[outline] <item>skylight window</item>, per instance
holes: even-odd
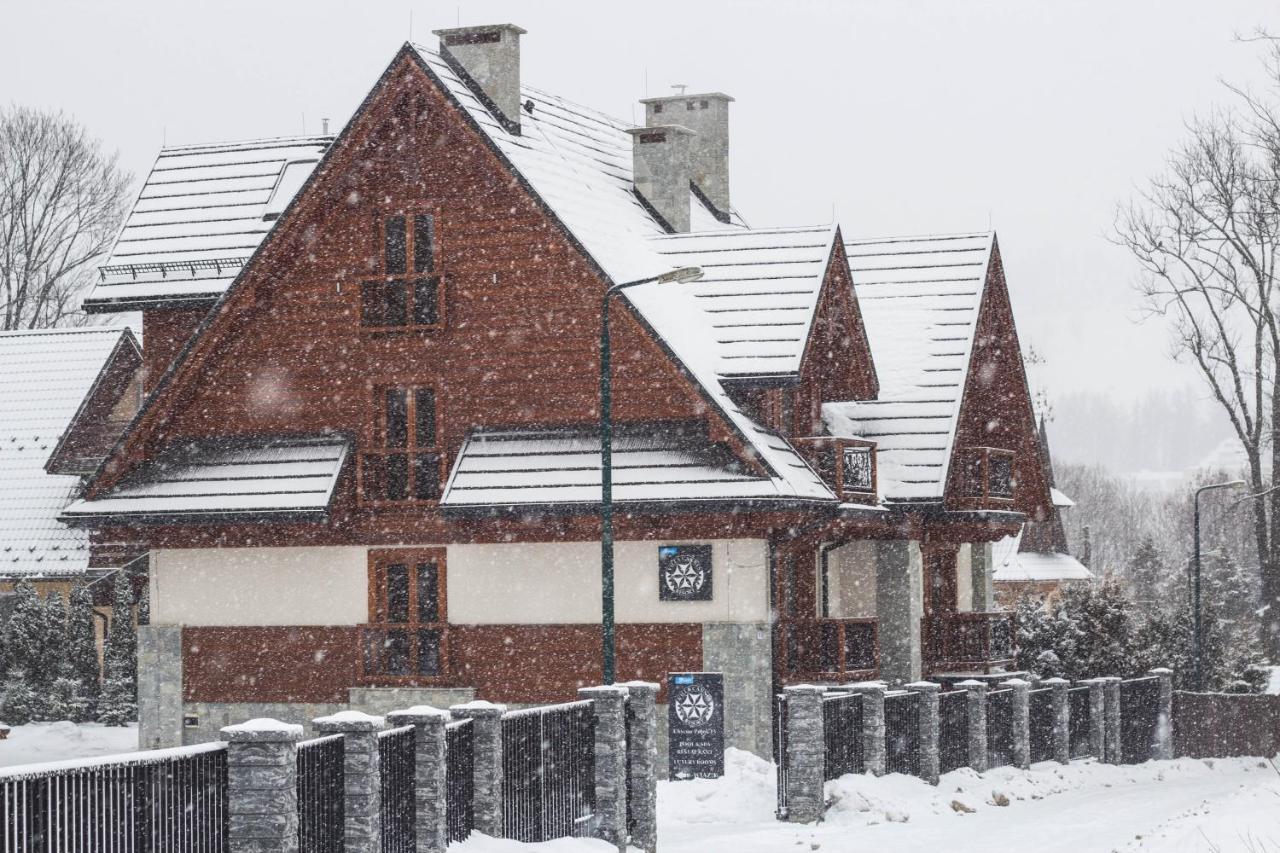
[[[273,189],[263,216],[263,221],[273,221],[278,218],[285,208],[301,188],[318,162],[316,159],[288,161],[281,172]]]

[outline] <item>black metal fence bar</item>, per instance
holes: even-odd
[[[507,713],[502,720],[504,833],[510,838],[527,843],[586,833],[595,810],[595,787],[594,756],[595,720],[592,702],[587,700],[560,705],[540,707]]]
[[[776,770],[777,814],[780,820],[787,814],[787,778],[789,762],[787,755],[788,737],[787,733],[788,717],[788,706],[785,694],[776,694],[775,699],[774,753]]]
[[[228,848],[227,767],[225,743],[141,753],[123,758],[74,763],[27,772],[16,769],[0,773],[0,853],[70,853],[84,850],[107,853],[150,853],[154,851],[180,850],[195,853],[222,853]]]
[[[412,724],[402,727],[381,731],[378,735],[378,748],[380,763],[382,833],[381,846],[383,853],[415,853],[416,847],[415,747],[416,733]]]
[[[912,692],[896,693],[888,693],[885,698],[885,772],[920,775],[920,694]]]
[[[1052,691],[1050,687],[1029,691],[1030,761],[1035,762],[1049,761],[1054,759],[1054,711]]]
[[[1075,687],[1068,690],[1069,725],[1069,740],[1070,758],[1075,759],[1091,756],[1090,737],[1090,689],[1086,687]]]
[[[824,778],[829,781],[847,774],[864,772],[863,705],[861,693],[839,693],[825,696],[822,702],[824,726],[824,748],[825,759]],[[780,779],[780,786],[786,780]]]
[[[1156,677],[1145,677],[1120,682],[1120,730],[1121,762],[1126,764],[1141,763],[1151,759],[1154,753],[1159,723],[1160,679]]]
[[[1003,689],[989,692],[987,696],[987,731],[988,767],[993,768],[1013,764],[1013,689]]]
[[[474,739],[472,721],[468,719],[453,722],[446,725],[446,826],[448,842],[461,841],[469,837],[474,827]]]
[[[968,731],[968,704],[967,691],[959,690],[939,693],[939,772],[945,773],[967,766],[969,762]]]
[[[310,853],[340,853],[345,849],[344,768],[344,744],[342,735],[331,735],[298,743],[297,756],[297,795],[299,814],[299,849]]]

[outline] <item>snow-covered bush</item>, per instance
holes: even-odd
[[[35,696],[27,680],[25,672],[20,669],[10,669],[4,685],[4,697],[0,705],[0,716],[10,725],[25,725],[33,719],[36,709]]]
[[[95,620],[91,592],[86,584],[80,583],[74,589],[70,598],[70,605],[66,628],[66,639],[64,661],[65,677],[76,680],[80,686],[80,694],[87,706],[85,713],[90,720],[95,712],[100,689],[101,673],[96,643]]]

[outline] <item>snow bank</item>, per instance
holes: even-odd
[[[7,739],[0,740],[0,766],[24,765],[118,754],[134,751],[138,746],[138,733],[136,725],[121,727],[108,727],[93,723],[77,724],[67,721],[50,723],[34,723],[13,727]]]
[[[497,839],[478,833],[473,833],[471,837],[462,842],[456,842],[449,845],[449,853],[616,853],[617,848],[601,840],[580,838],[562,838],[540,843],[529,844],[503,839]]]
[[[746,751],[730,748],[725,752],[725,776],[718,779],[699,779],[659,783],[658,825],[660,830],[668,825],[724,823],[739,824],[772,818],[776,809],[776,768],[771,764]]]

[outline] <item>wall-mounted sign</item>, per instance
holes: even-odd
[[[670,673],[668,677],[668,732],[669,776],[674,780],[697,778],[714,778],[724,775],[724,734],[723,675],[719,673]]]
[[[660,601],[708,601],[712,599],[712,547],[708,545],[664,545],[659,547],[659,585]]]

